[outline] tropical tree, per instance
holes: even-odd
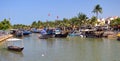
[[[95,16],[91,16],[93,17],[89,20],[89,24],[92,24],[90,25],[95,26],[96,23],[97,25],[97,18]]]
[[[98,14],[101,13],[102,13],[102,8],[98,3],[94,8],[92,12],[96,14],[97,20],[98,18]]]
[[[43,27],[43,25],[42,21],[39,20],[37,23],[37,28]]]
[[[2,30],[3,26],[3,25],[0,21],[0,30]]]
[[[50,27],[54,27],[55,25],[56,24],[52,21],[48,21],[48,26]]]
[[[120,25],[120,18],[118,18],[113,20],[110,22],[111,27],[112,26]]]
[[[15,24],[14,23],[13,28],[16,29],[26,28],[28,26],[21,24]]]
[[[37,23],[38,22],[34,21],[31,26],[37,28]]]
[[[70,19],[70,23],[72,27],[74,26],[78,26],[79,24],[78,18],[76,17],[74,17]]]
[[[70,21],[68,19],[64,18],[63,19],[62,23],[66,26],[70,26]]]
[[[110,22],[110,26],[115,30],[120,30],[120,18],[116,18],[118,19],[115,19],[111,21]]]
[[[79,26],[82,25],[86,24],[88,17],[84,14],[83,13],[79,13],[78,16]]]
[[[0,29],[5,30],[10,29],[12,27],[10,21],[6,19],[5,18],[2,22],[1,20],[0,26],[1,24]]]

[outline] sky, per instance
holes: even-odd
[[[32,24],[33,21],[39,21],[37,20],[44,21],[53,21],[57,19],[57,17],[58,15],[59,17],[58,19],[61,20],[64,18],[65,18],[69,19],[78,15],[78,13],[83,13],[85,14],[90,18],[94,15],[96,14],[92,13],[93,9],[94,9],[95,5],[99,4],[102,7],[103,13],[99,15],[99,18],[105,18],[113,16],[120,16],[120,7],[119,9],[120,4],[120,0],[0,0],[0,21],[1,21],[6,18],[6,19],[10,19],[10,22],[13,24],[24,24],[28,25]],[[49,14],[51,15],[48,15]]]

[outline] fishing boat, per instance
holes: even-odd
[[[68,32],[67,32],[63,34],[55,34],[55,37],[58,38],[66,38],[68,34]]]
[[[25,48],[21,47],[23,48],[16,46],[8,46],[8,50],[20,51],[21,51]]]
[[[70,33],[69,32],[69,36],[81,36],[82,34],[83,33],[78,31],[74,31]]]
[[[46,30],[42,30],[41,29],[39,38],[42,39],[48,39],[47,35],[46,37],[47,33]]]
[[[31,31],[33,33],[40,33],[40,29],[32,28]]]
[[[16,30],[15,36],[18,37],[22,37],[23,35],[23,31],[19,30],[17,32]]]
[[[8,45],[7,48],[9,50],[16,51],[20,52],[24,49],[22,40],[17,38],[9,38],[11,39],[7,39],[6,41],[11,43],[12,41],[12,44]],[[22,42],[21,45],[23,46],[19,47],[21,46],[15,46],[13,42],[18,42],[16,41],[21,41]],[[9,44],[9,43],[8,42],[8,44]]]
[[[31,34],[31,32],[26,30],[24,30],[23,33],[23,35],[27,35]]]
[[[58,28],[58,29],[55,30],[55,36],[53,37],[60,38],[66,38],[68,34],[68,32],[64,31],[62,31],[62,30]]]

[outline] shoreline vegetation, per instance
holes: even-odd
[[[12,29],[20,29],[29,30],[33,28],[38,29],[45,29],[43,28],[51,29],[60,28],[64,31],[66,32],[67,31],[72,31],[79,30],[85,28],[83,29],[87,28],[90,29],[88,28],[93,29],[98,29],[102,28],[103,31],[103,28],[101,27],[104,27],[105,31],[114,31],[112,32],[117,31],[117,33],[120,29],[120,19],[119,17],[115,19],[109,20],[105,19],[107,20],[104,20],[104,23],[100,23],[98,20],[98,14],[101,13],[101,15],[103,11],[102,10],[102,6],[101,8],[99,4],[97,4],[94,8],[92,12],[93,13],[97,14],[95,15],[97,16],[92,16],[91,18],[87,17],[87,15],[83,13],[78,13],[78,15],[69,19],[65,18],[62,19],[64,20],[59,20],[58,17],[59,19],[58,15],[57,18],[57,20],[51,21],[42,22],[42,20],[34,21],[33,21],[31,25],[17,24],[11,25],[10,20],[11,19],[4,19],[4,20],[0,22],[0,30],[6,31]],[[97,31],[96,34],[97,36]]]
[[[47,20],[46,22],[42,22],[42,20],[35,21],[31,22],[33,23],[29,25],[21,24],[13,24],[13,26],[10,22],[10,18],[8,19],[4,19],[4,20],[0,22],[0,28],[1,30],[14,29],[20,29],[20,28],[24,29],[37,28],[38,29],[46,27],[53,28],[59,27],[63,27],[66,28],[64,27],[79,28],[85,26],[93,27],[100,26],[108,26],[112,28],[119,28],[120,22],[120,18],[119,17],[116,19],[109,20],[105,19],[103,22],[105,23],[101,23],[97,20],[99,19],[98,16],[99,12],[101,15],[103,13],[102,8],[100,5],[101,4],[97,4],[93,9],[92,11],[91,9],[91,12],[96,14],[96,16],[93,16],[90,18],[85,14],[81,12],[79,13],[78,14],[78,15],[73,17],[69,19],[65,18],[62,19],[64,20],[59,20],[59,16],[57,16],[57,20],[48,20],[50,21]],[[50,12],[49,15],[50,17]]]

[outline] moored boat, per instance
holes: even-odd
[[[40,33],[40,29],[32,28],[31,31],[33,33]]]
[[[68,32],[67,32],[63,34],[55,34],[55,37],[60,38],[66,38],[68,36]]]
[[[16,51],[20,52],[24,49],[22,40],[20,39],[15,38],[14,38],[7,39],[7,42],[11,42],[21,41],[22,42],[21,45],[23,46],[19,47],[21,46],[16,46],[12,43],[12,45],[8,45],[7,48],[9,50]]]
[[[10,50],[21,52],[24,48],[24,47],[13,46],[9,46],[7,47],[9,51]]]
[[[26,30],[24,32],[23,30],[23,35],[27,35],[31,34],[31,32]]]
[[[16,32],[15,35],[17,37],[22,37],[23,35],[23,31],[20,31],[20,30]]]

